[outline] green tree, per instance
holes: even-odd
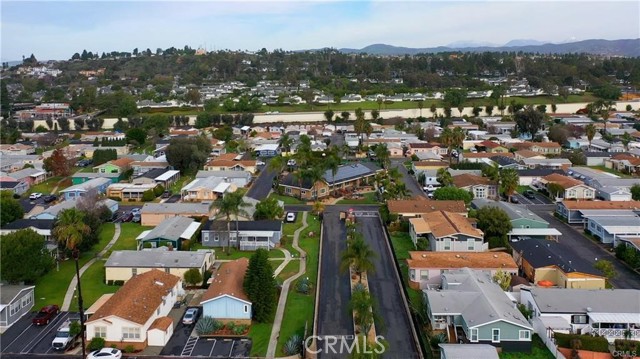
[[[376,305],[374,298],[371,295],[362,285],[354,287],[349,305],[350,310],[353,312],[355,324],[361,328],[360,333],[367,334],[370,330],[374,322],[378,322],[379,324],[380,319],[375,309]]]
[[[511,197],[516,190],[519,184],[519,177],[518,173],[515,169],[511,168],[506,168],[508,169],[503,169],[500,173],[500,188],[503,193],[508,197],[509,202],[511,201]]]
[[[284,216],[284,209],[279,205],[278,200],[272,197],[268,197],[260,201],[256,206],[256,210],[254,214],[254,220],[273,220],[281,218]]]
[[[620,88],[616,86],[609,84],[601,86],[593,89],[593,94],[601,99],[606,100],[618,100],[622,94]]]
[[[60,176],[65,177],[70,175],[71,171],[71,163],[66,157],[62,149],[55,149],[50,157],[46,158],[43,162],[43,167],[45,171],[53,173],[56,176]]]
[[[447,187],[452,185],[453,183],[453,179],[450,172],[449,173],[448,168],[441,168],[437,170],[436,179],[442,186]]]
[[[213,133],[213,137],[217,139],[222,141],[229,142],[233,137],[233,130],[230,126],[226,125],[221,127],[214,130]]]
[[[465,204],[469,204],[473,199],[473,194],[466,190],[450,186],[448,187],[443,187],[439,188],[434,191],[434,200],[461,200],[465,202]]]
[[[640,201],[640,184],[634,184],[630,189],[631,194],[634,201]]]
[[[126,138],[128,142],[129,143],[133,143],[137,145],[138,146],[142,146],[144,145],[146,141],[147,135],[146,131],[140,128],[132,128],[126,131]]]
[[[191,268],[184,273],[184,279],[185,283],[192,285],[190,286],[195,286],[199,284],[203,281],[203,277],[199,269],[197,268]]]
[[[327,121],[327,122],[331,123],[334,115],[334,111],[329,109],[324,112],[324,115]]]
[[[564,193],[564,189],[560,184],[551,182],[553,183],[547,183],[547,191],[552,198],[554,198],[561,197]]]
[[[249,265],[244,280],[243,287],[249,299],[252,303],[253,317],[257,322],[267,322],[271,319],[277,304],[277,288],[273,270],[268,259],[268,252],[263,249],[258,249],[252,256],[249,261]]]
[[[195,106],[197,106],[201,101],[201,96],[200,92],[196,89],[190,89],[185,95],[185,100],[189,103]]]
[[[503,291],[507,291],[509,289],[511,280],[511,274],[500,269],[494,274],[492,279],[501,287]]]
[[[347,271],[351,267],[359,277],[359,281],[362,282],[362,272],[371,272],[375,271],[375,265],[373,262],[377,255],[364,240],[364,239],[360,233],[353,233],[351,237],[347,242],[347,248],[342,254],[340,267],[342,271]]]
[[[514,119],[516,123],[516,129],[521,133],[528,133],[533,138],[540,128],[542,127],[544,119],[544,115],[532,106],[528,106],[522,111],[518,111],[514,113]]]
[[[386,144],[377,144],[374,149],[375,157],[376,155],[376,160],[379,162],[383,169],[386,169],[387,167],[390,163],[390,155]]]
[[[10,113],[11,107],[11,99],[7,88],[6,81],[3,81],[0,85],[0,115],[5,118],[8,118]]]
[[[435,103],[432,103],[430,107],[430,111],[432,114],[433,118],[435,118],[437,111],[437,107]]]
[[[603,259],[599,260],[594,264],[594,268],[602,272],[607,279],[611,279],[615,277],[617,274],[617,272],[614,266],[611,261],[607,260],[601,260]]]
[[[419,100],[417,103],[417,106],[419,110],[420,116],[421,118],[422,116],[422,111],[424,107],[424,102],[423,100]]]
[[[204,110],[207,112],[215,112],[219,111],[220,105],[220,101],[217,99],[209,99],[204,101]]]
[[[278,144],[283,151],[287,153],[291,152],[291,147],[293,143],[293,139],[287,134],[286,133],[282,135],[278,141]]]
[[[466,101],[467,91],[459,89],[451,89],[445,93],[444,100],[445,104],[446,103],[451,107],[458,108],[460,118],[462,115],[463,103]]]
[[[499,182],[500,180],[500,172],[499,167],[497,163],[494,163],[494,165],[483,165],[481,171],[483,177],[487,177],[488,178],[492,181]]]
[[[497,238],[498,242],[493,242],[490,240],[490,246],[494,243],[494,247],[498,244],[497,246],[502,247],[506,246],[506,241],[507,235],[512,229],[512,225],[509,217],[505,211],[498,207],[490,206],[484,206],[476,211],[478,221],[477,226],[484,232],[485,238]]]
[[[4,226],[6,224],[14,221],[14,220],[22,218],[24,214],[23,208],[17,200],[13,198],[13,193],[9,191],[4,190],[0,192],[0,226]]]
[[[206,137],[198,136],[199,137],[180,138],[172,139],[167,147],[166,152],[167,161],[176,169],[181,171],[183,174],[188,173],[194,173],[202,167],[206,162],[208,157],[211,152],[211,143]]]
[[[0,237],[0,257],[1,255],[0,267],[1,271],[0,276],[2,280],[11,283],[25,282],[29,283],[33,283],[52,268],[53,264],[53,259],[50,254],[46,251],[44,237],[31,229],[23,229]]]
[[[596,128],[594,124],[588,124],[585,128],[585,133],[589,142],[589,148],[591,145],[591,143],[596,133]]]
[[[621,141],[625,149],[625,151],[628,151],[628,146],[629,144],[632,140],[633,139],[629,132],[625,132],[621,137]]]

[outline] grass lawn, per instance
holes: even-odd
[[[280,195],[276,193],[272,193],[268,196],[271,198],[276,198],[276,199],[281,201],[285,204],[306,204],[306,202],[301,200],[300,199],[288,196]]]
[[[291,260],[283,269],[277,277],[278,277],[280,281],[283,281],[294,275],[298,273],[300,266],[300,261],[298,260]],[[272,265],[274,269],[274,270],[278,267],[276,266],[282,264],[282,261],[272,261]]]
[[[621,178],[633,178],[633,177],[622,173],[617,171],[613,169],[606,168],[605,166],[590,166],[589,168],[596,170],[609,173],[620,177]],[[581,167],[585,167],[587,166],[583,166]]]
[[[390,232],[391,237],[391,241],[393,245],[394,253],[397,259],[401,262],[404,260],[409,258],[409,251],[413,251],[416,250],[410,237],[408,233],[404,232]]]
[[[526,191],[529,190],[531,190],[531,187],[527,186],[518,186],[516,190],[517,193],[522,194]]]
[[[281,246],[289,251],[293,255],[298,257],[298,253],[292,246],[293,236],[296,230],[302,227],[302,213],[298,213],[296,217],[296,221],[292,223],[283,223],[283,235],[281,239]]]
[[[137,245],[136,241],[136,237],[140,235],[143,231],[152,229],[154,227],[142,226],[137,223],[127,222],[129,223],[121,223],[121,232],[118,240],[111,249],[111,251],[120,250],[135,250]]]
[[[27,193],[28,194],[35,193],[33,192],[38,192],[46,194],[50,194],[52,193],[52,189],[57,185],[59,181],[63,179],[63,177],[52,177],[47,180],[43,182],[30,187],[30,188]]]
[[[85,271],[81,277],[81,287],[83,295],[83,306],[86,308],[90,307],[96,301],[104,294],[110,293],[114,293],[121,287],[112,285],[110,286],[105,284],[105,271],[104,266],[106,262],[105,260],[98,260]],[[72,311],[78,311],[77,300],[75,297],[71,304],[70,309]]]
[[[374,192],[364,193],[362,199],[343,199],[337,202],[336,204],[379,204],[379,203],[376,198],[376,193]]]
[[[272,329],[273,322],[275,315],[275,310],[273,316],[269,322],[265,323],[259,323],[254,321],[251,326],[248,335],[252,340],[252,344],[250,356],[253,357],[265,357],[269,342]]]
[[[320,238],[320,222],[316,216],[309,214],[307,218],[308,227],[302,231],[299,242],[299,246],[307,253],[306,258],[306,273],[291,285],[287,298],[286,310],[283,317],[281,329],[276,350],[276,356],[283,355],[282,350],[283,345],[292,335],[297,334],[302,335],[306,325],[308,334],[312,333],[314,315],[315,291],[317,287]],[[308,277],[312,287],[312,291],[307,295],[299,293],[295,290],[298,280]],[[308,236],[309,232],[315,232],[313,237]]]
[[[194,179],[194,176],[185,175],[181,175],[181,176],[173,185],[172,184],[168,190],[170,190],[172,194],[179,194],[182,187],[190,182]]]
[[[500,353],[499,356],[502,359],[552,359],[555,357],[544,344],[537,334],[534,334],[532,340],[532,349],[531,353]]]
[[[256,252],[252,251],[240,251],[232,247],[228,256],[226,253],[226,248],[217,248],[205,247],[199,244],[192,244],[191,250],[204,249],[215,249],[216,259],[225,260],[227,259],[232,260],[240,258],[249,258]],[[269,251],[269,258],[284,258],[284,253],[278,249],[274,249]]]

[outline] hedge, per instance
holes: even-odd
[[[607,353],[609,352],[609,344],[606,338],[588,335],[567,334],[559,333],[554,333],[555,342],[559,347],[572,349],[571,343],[573,339],[579,339],[581,343],[580,349],[582,350]]]

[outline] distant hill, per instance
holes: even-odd
[[[500,52],[504,51],[511,52],[525,52],[547,54],[586,53],[602,55],[607,55],[631,57],[640,57],[640,39],[605,40],[599,39],[591,39],[576,42],[557,44],[546,43],[537,45],[533,44],[525,44],[536,40],[514,40],[508,43],[504,46],[494,47],[487,46],[456,48],[444,46],[429,48],[416,48],[400,47],[384,44],[375,44],[359,49],[342,48],[338,50],[344,53],[364,53],[378,55],[413,55],[421,53],[429,53],[452,52],[460,51],[467,52]]]

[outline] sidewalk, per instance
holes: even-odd
[[[120,223],[115,223],[115,230],[114,235],[112,239],[105,247],[102,251],[101,251],[93,258],[78,270],[80,271],[80,278],[84,272],[94,263],[104,255],[115,243],[118,239],[121,232],[121,228]],[[65,295],[63,303],[61,307],[61,311],[68,311],[70,307],[77,285],[77,279],[76,275],[74,275],[69,286]]]

